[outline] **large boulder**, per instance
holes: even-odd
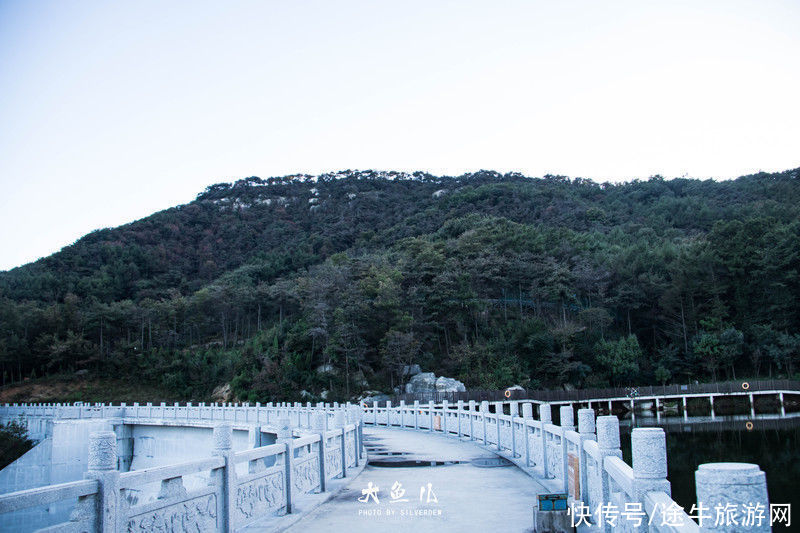
[[[407,384],[405,392],[408,394],[422,394],[438,392],[465,392],[466,389],[463,383],[453,378],[444,377],[444,376],[437,378],[433,372],[415,374]]]
[[[436,377],[434,373],[430,372],[416,374],[406,385],[406,394],[421,394],[435,392],[436,390]]]
[[[359,396],[358,401],[361,405],[365,404],[371,407],[373,404],[373,402],[378,402],[382,405],[385,405],[385,402],[391,399],[389,396],[379,391],[371,390],[365,391]]]
[[[226,403],[231,401],[232,395],[231,385],[228,383],[216,387],[212,392],[211,399],[212,402],[217,402]]]
[[[461,382],[453,378],[441,377],[437,378],[435,385],[437,392],[465,392],[466,390],[465,385]]]

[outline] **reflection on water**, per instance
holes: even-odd
[[[793,524],[790,530],[777,525],[775,531],[800,531],[800,417],[758,416],[754,418],[738,416],[718,417],[712,421],[710,417],[691,417],[687,422],[678,417],[664,417],[657,423],[654,417],[637,417],[636,426],[664,426],[667,438],[668,478],[671,483],[673,498],[688,511],[696,500],[694,476],[699,464],[713,462],[742,462],[758,464],[766,474],[770,503],[792,503]],[[621,427],[623,456],[627,463],[631,465],[630,425]]]

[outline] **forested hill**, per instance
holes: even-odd
[[[455,377],[474,387],[539,386],[596,386],[712,379],[725,376],[794,375],[800,348],[800,169],[774,174],[757,174],[726,182],[654,178],[617,185],[553,176],[536,179],[485,171],[456,177],[437,177],[422,173],[349,171],[315,177],[254,178],[210,186],[193,201],[121,227],[95,231],[50,257],[0,274],[0,356],[5,384],[29,377],[86,370],[97,375],[126,376],[161,384],[187,399],[204,399],[215,386],[230,382],[239,400],[352,397],[367,389],[390,390],[402,380],[401,366],[418,362],[423,369]]]

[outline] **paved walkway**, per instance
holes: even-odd
[[[359,476],[351,480],[338,494],[293,525],[288,531],[302,533],[345,531],[349,533],[411,531],[417,532],[474,531],[504,531],[521,532],[532,531],[532,512],[537,494],[547,490],[515,466],[481,467],[471,462],[476,459],[496,460],[497,455],[470,442],[411,430],[364,427],[364,440],[368,450],[370,462]],[[378,466],[386,461],[427,462],[427,466]],[[376,499],[361,494],[371,484],[378,489]],[[365,503],[358,499],[370,498]],[[438,466],[430,466],[432,460]]]

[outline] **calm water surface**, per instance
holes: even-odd
[[[668,478],[671,483],[673,499],[688,511],[696,501],[694,476],[699,464],[711,462],[742,462],[758,464],[766,474],[770,503],[792,503],[792,528],[776,527],[774,531],[800,531],[800,418],[785,420],[753,419],[753,429],[747,430],[747,420],[741,417],[718,417],[712,423],[707,417],[685,423],[673,423],[663,417],[660,425],[665,428],[667,439]],[[631,465],[630,427],[622,427],[622,447],[624,460]],[[641,419],[637,417],[637,425],[657,425],[655,418]]]

